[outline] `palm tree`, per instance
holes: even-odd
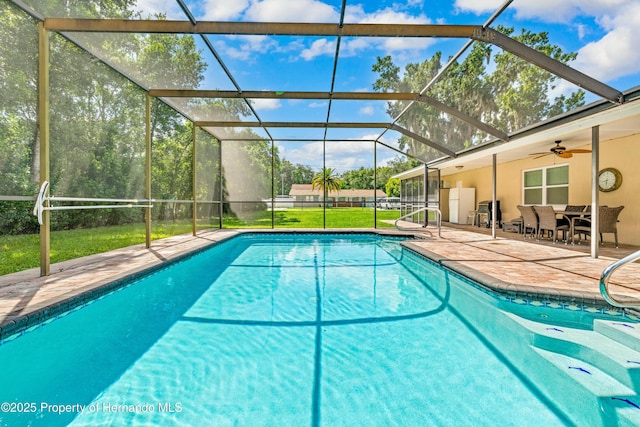
[[[341,188],[342,180],[335,175],[335,169],[331,168],[324,168],[314,176],[311,182],[312,184],[312,190],[318,188],[323,190],[323,198],[326,202],[328,193],[333,191],[338,192]]]

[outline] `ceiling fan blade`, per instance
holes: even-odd
[[[573,157],[573,154],[571,152],[567,151],[560,153],[556,153],[559,157],[564,158],[569,158]]]
[[[593,152],[591,150],[583,149],[572,149],[570,150],[566,150],[565,153],[589,153]]]
[[[538,156],[533,158],[534,159],[536,159],[549,155],[553,153],[533,153],[529,155],[533,155]]]

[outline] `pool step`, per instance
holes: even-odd
[[[635,349],[640,343],[640,339],[626,333],[625,329],[636,330],[615,324],[621,322],[599,321],[598,330],[586,330],[560,326],[554,326],[529,320],[513,315],[509,316],[531,334],[531,343],[534,347],[571,357],[596,367],[618,381],[631,389],[640,390],[640,351]],[[610,337],[614,335],[617,339]],[[639,342],[634,342],[635,338]]]
[[[599,319],[594,321],[594,331],[595,331],[616,341],[628,347],[640,352],[640,325],[622,321],[608,321]]]
[[[632,323],[598,320],[594,324],[593,331],[562,326],[555,326],[526,319],[511,313],[504,313],[516,325],[520,335],[537,357],[530,359],[520,368],[539,388],[546,396],[553,396],[554,403],[578,425],[627,426],[640,426],[640,342],[640,326]],[[549,369],[557,374],[548,376]]]
[[[618,426],[640,426],[640,399],[633,390],[593,365],[578,359],[551,351],[533,347],[534,351],[539,355],[547,372],[549,368],[556,371],[558,375],[554,375],[547,387],[561,392],[571,390],[570,392],[562,394],[563,403],[575,408],[580,408],[582,420],[579,425],[586,421],[589,425]]]

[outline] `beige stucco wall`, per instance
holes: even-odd
[[[640,133],[629,137],[600,142],[600,168],[615,167],[621,172],[623,179],[621,187],[615,191],[607,193],[599,192],[600,205],[617,206],[624,204],[625,208],[619,216],[618,235],[620,243],[640,246]],[[591,154],[575,154],[571,159],[564,159],[551,155],[536,159],[528,159],[497,164],[497,199],[500,201],[504,221],[520,216],[516,206],[522,203],[522,174],[523,170],[553,165],[569,164],[569,204],[591,204]],[[491,166],[441,177],[446,186],[456,187],[457,181],[462,181],[462,187],[472,187],[476,189],[476,200],[490,200],[492,196],[491,183]],[[613,234],[604,234],[604,241],[613,241]],[[579,148],[591,149],[588,145]]]

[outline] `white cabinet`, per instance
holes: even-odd
[[[462,188],[458,187],[456,188],[451,188],[449,192],[449,222],[459,224],[466,224],[469,212],[475,210],[475,188]]]

